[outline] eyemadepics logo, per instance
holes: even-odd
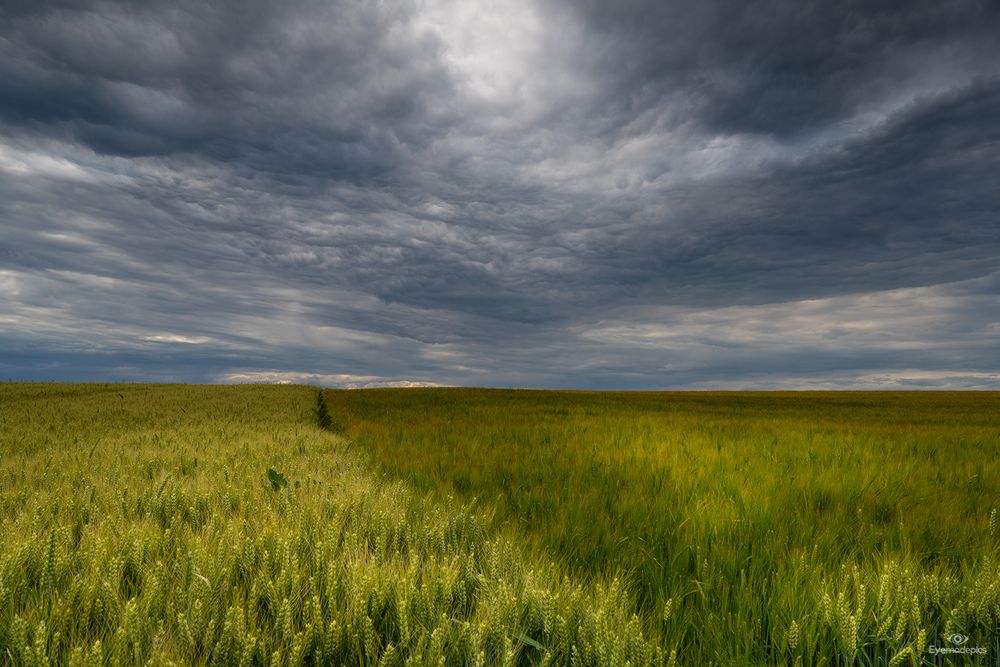
[[[985,655],[988,651],[987,647],[983,646],[964,646],[970,640],[967,635],[956,632],[945,636],[943,640],[951,646],[937,646],[933,644],[927,647],[928,652],[935,655],[942,654]]]

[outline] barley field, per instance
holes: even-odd
[[[0,393],[0,663],[24,665],[997,665],[1000,610],[1000,394],[621,394],[452,389],[325,391],[296,386],[86,385],[2,384]]]

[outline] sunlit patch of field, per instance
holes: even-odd
[[[470,501],[493,517],[492,528],[578,581],[617,575],[624,577],[646,634],[683,664],[798,664],[803,665],[1000,664],[1000,407],[1000,393],[587,393],[454,389],[326,391],[331,422],[372,465],[443,502],[450,495]],[[935,650],[984,646],[989,653],[943,654]],[[545,631],[534,638],[543,646],[552,643]]]
[[[621,580],[601,579],[583,585],[567,576],[561,566],[537,559],[522,541],[494,532],[489,521],[458,502],[415,495],[406,484],[372,472],[323,422],[317,390],[305,387],[244,387],[0,384],[0,663],[23,665],[400,665],[665,664],[671,655],[633,613],[635,592]]]

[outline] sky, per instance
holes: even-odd
[[[219,0],[7,0],[0,5],[0,381],[298,382],[347,387],[418,384],[595,389],[1000,389],[1000,3],[984,0],[749,0],[744,2],[652,0]]]

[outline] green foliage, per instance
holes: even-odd
[[[285,476],[281,473],[270,467],[267,472],[267,476],[274,491],[278,491],[288,486],[288,482]]]
[[[317,415],[317,421],[320,427],[331,431],[338,432],[342,432],[342,426],[338,423],[334,422],[332,416],[329,411],[328,406],[321,389],[316,393]]]
[[[886,665],[930,662],[926,647],[960,628],[972,644],[992,645],[1000,627],[1000,557],[994,508],[1000,506],[1000,393],[610,393],[456,389],[326,391],[330,411],[338,415],[355,447],[377,467],[442,500],[454,494],[491,512],[495,529],[581,582],[616,574],[625,578],[643,630],[678,664]]]

